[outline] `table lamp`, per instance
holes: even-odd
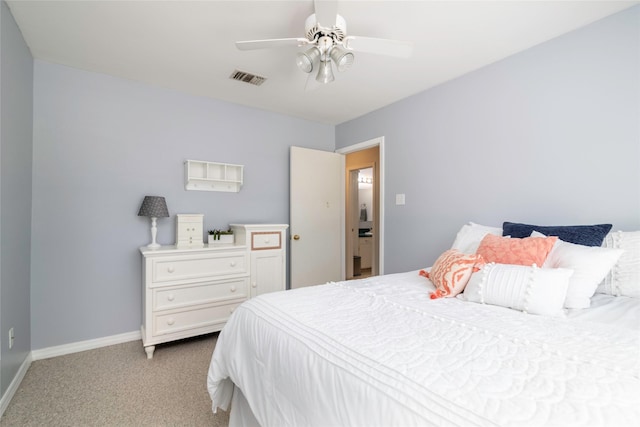
[[[169,217],[167,206],[164,197],[154,196],[145,196],[137,216],[145,216],[151,218],[151,232],[152,242],[146,247],[150,249],[158,249],[161,245],[156,242],[157,227],[156,222],[158,217]]]

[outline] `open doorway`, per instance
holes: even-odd
[[[354,217],[353,223],[357,225],[357,234],[353,232],[353,278],[364,278],[377,275],[377,271],[373,269],[373,235],[378,232],[374,226],[375,213],[374,215],[374,194],[373,189],[374,167],[368,167],[356,170],[351,170],[350,173],[354,175],[353,179],[357,182],[357,191],[352,192]]]
[[[347,153],[345,159],[346,190],[345,195],[345,250],[346,280],[357,279],[381,274],[380,261],[381,224],[380,205],[380,149],[379,144],[371,147]]]

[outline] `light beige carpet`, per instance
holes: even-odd
[[[200,337],[157,346],[153,359],[147,360],[140,340],[33,362],[0,421],[0,426],[228,426],[228,413],[220,410],[216,415],[212,413],[210,400],[206,387],[207,370],[218,334]]]

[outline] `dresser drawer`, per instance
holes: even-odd
[[[153,260],[152,273],[152,281],[151,288],[155,285],[182,280],[234,275],[243,274],[247,272],[247,256],[243,251],[236,254],[229,254],[229,253],[218,255],[204,254],[200,256],[178,257],[168,257]]]
[[[225,281],[169,288],[157,288],[153,290],[153,310],[164,310],[177,308],[199,304],[207,304],[226,300],[239,299],[244,299],[248,298],[249,288],[248,278],[239,278]]]
[[[224,322],[228,319],[231,314],[242,302],[215,306],[182,311],[182,312],[166,314],[155,314],[153,319],[154,329],[153,335],[159,335],[175,333],[187,330],[199,328],[204,328]]]
[[[252,242],[251,247],[252,250],[277,249],[281,249],[281,233],[277,232],[252,232],[251,235]]]
[[[204,246],[204,242],[202,238],[203,237],[199,237],[195,237],[183,238],[179,240],[176,241],[176,247],[181,249],[190,248],[203,248]]]

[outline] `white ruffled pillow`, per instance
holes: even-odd
[[[575,271],[571,278],[564,305],[567,308],[589,308],[591,298],[594,294],[599,284],[605,277],[616,263],[622,254],[624,250],[580,245],[566,242],[558,239],[548,256],[542,267],[547,268],[562,268],[571,269]],[[537,238],[545,235],[534,230],[530,235]]]
[[[498,236],[502,236],[502,228],[486,226],[470,222],[467,224],[463,225],[457,234],[451,249],[455,249],[466,254],[475,254],[483,238],[488,234],[492,234]]]
[[[596,292],[608,294],[616,296],[626,296],[636,298],[640,298],[640,231],[626,232],[619,231],[615,232],[611,232],[604,238],[603,247],[608,248],[622,249],[624,252],[604,280],[598,287]]]
[[[467,284],[462,297],[468,301],[501,306],[518,310],[528,313],[551,316],[564,316],[563,306],[569,284],[569,279],[574,271],[567,269],[545,269],[534,266],[528,266],[509,264],[499,264],[491,263],[485,265],[480,271],[473,274]]]

